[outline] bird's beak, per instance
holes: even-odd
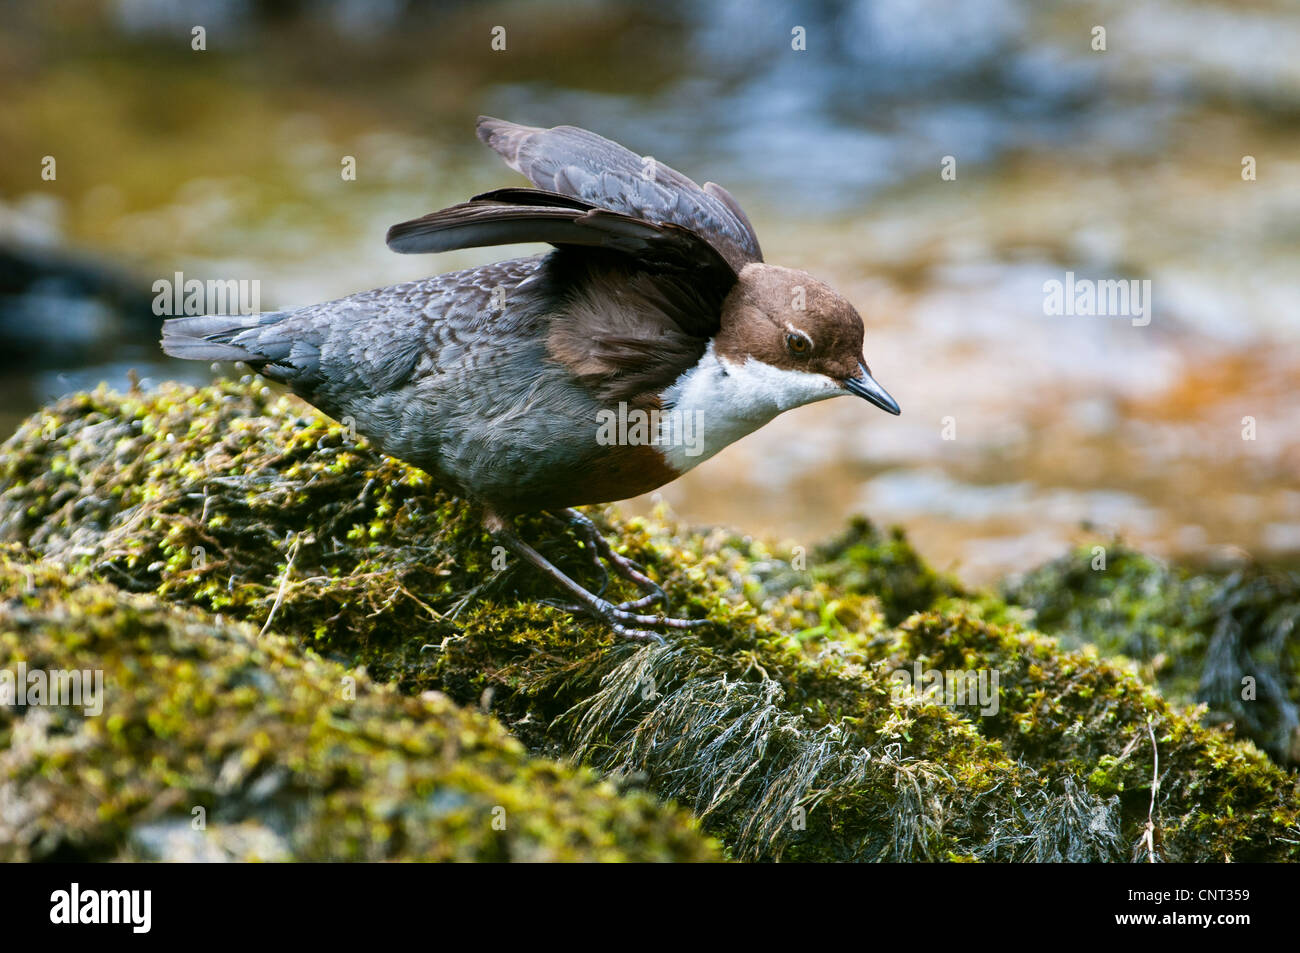
[[[902,414],[898,404],[880,384],[875,381],[866,365],[859,363],[860,374],[856,377],[844,380],[843,384],[848,391],[865,399],[876,406],[894,415]]]

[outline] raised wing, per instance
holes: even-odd
[[[488,117],[479,117],[477,128],[479,138],[502,156],[510,167],[523,174],[539,189],[580,200],[585,203],[660,224],[675,224],[692,230],[709,242],[738,273],[746,264],[763,260],[761,250],[752,226],[736,200],[725,189],[711,182],[701,186],[672,168],[649,157],[641,157],[613,141],[577,127],[563,125],[550,129],[524,126]]]
[[[547,285],[556,296],[547,346],[552,356],[606,400],[630,400],[668,386],[697,361],[719,328],[723,301],[736,282],[737,274],[716,248],[691,229],[672,223],[657,223],[595,206],[579,199],[542,190],[511,188],[485,193],[467,202],[389,228],[388,247],[403,253],[441,252],[462,248],[545,241],[559,249],[544,262]]]
[[[736,273],[720,253],[693,230],[671,223],[657,223],[595,206],[577,199],[541,190],[511,188],[484,193],[471,200],[391,227],[387,235],[387,246],[401,253],[427,253],[514,243],[545,242],[561,247],[602,248],[629,257],[629,264],[655,274],[687,275],[712,286],[719,304],[736,281]]]

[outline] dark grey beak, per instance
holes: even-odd
[[[848,391],[865,399],[876,406],[894,415],[901,415],[901,409],[897,403],[880,384],[875,381],[869,370],[864,364],[860,364],[860,376],[844,380],[844,385]]]

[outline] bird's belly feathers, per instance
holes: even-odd
[[[677,475],[654,445],[609,443],[602,427],[602,406],[588,391],[547,360],[540,341],[506,343],[458,362],[418,373],[408,386],[374,399],[356,418],[358,430],[372,440],[382,451],[426,470],[437,482],[460,495],[485,502],[504,514],[623,499],[661,486]]]

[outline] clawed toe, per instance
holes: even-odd
[[[635,612],[665,600],[662,592],[656,593],[652,592],[638,599],[616,604],[617,609],[627,612]]]
[[[633,641],[654,643],[662,645],[667,643],[662,635],[647,630],[635,629],[630,629],[611,622],[610,627],[615,634],[621,638]]]
[[[678,629],[692,629],[707,623],[705,619],[694,620],[670,617],[664,614],[643,614],[629,609],[630,602],[619,605],[606,603],[593,607],[593,613],[617,629],[627,624],[648,627]]]
[[[615,604],[593,594],[590,604],[569,603],[559,599],[540,599],[540,603],[574,614],[587,614],[608,625],[619,637],[636,641],[664,642],[663,636],[652,629],[659,628],[683,630],[693,629],[707,623],[707,619],[687,619],[671,617],[663,613],[650,614],[639,611],[663,600],[662,593],[651,593],[636,600]]]

